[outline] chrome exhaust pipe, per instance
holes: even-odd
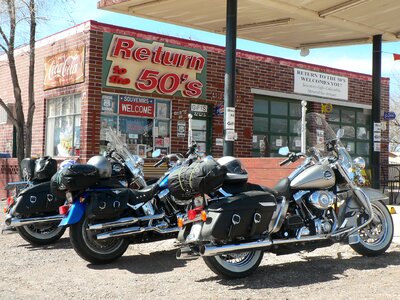
[[[24,226],[39,223],[45,223],[50,222],[61,221],[64,217],[64,215],[58,215],[42,217],[28,218],[19,219],[21,218],[11,217],[13,216],[9,215],[6,218],[5,223],[7,226],[16,227]]]
[[[149,215],[141,217],[135,218],[137,217],[130,217],[122,218],[117,220],[104,223],[95,224],[89,225],[89,230],[97,230],[109,228],[125,226],[130,225],[136,223],[140,221],[147,221],[159,219],[163,218],[165,215],[165,213],[160,213],[162,214]]]
[[[98,240],[102,240],[112,238],[130,236],[144,232],[150,231],[154,231],[161,234],[165,234],[179,232],[180,229],[178,227],[166,228],[168,226],[164,221],[160,224],[155,226],[139,227],[139,226],[120,229],[107,232],[98,234],[96,237]]]
[[[194,254],[194,253],[190,247],[183,247],[178,249],[176,254],[176,258],[180,260],[184,260],[195,259],[199,257],[199,255]]]
[[[268,248],[274,245],[278,245],[294,243],[310,242],[315,241],[326,240],[328,236],[307,236],[299,239],[295,238],[290,239],[274,240],[273,241],[269,240],[261,240],[253,242],[246,243],[240,244],[231,244],[219,246],[211,245],[202,245],[200,249],[200,256],[215,256],[220,254],[233,252],[254,250]]]

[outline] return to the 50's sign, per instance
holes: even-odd
[[[160,42],[139,40],[133,37],[113,34],[108,33],[104,33],[103,50],[103,87],[114,87],[127,89],[149,93],[156,93],[166,95],[176,95],[191,98],[204,98],[206,90],[206,52],[198,50],[184,48],[165,44]]]
[[[348,78],[329,74],[294,68],[294,92],[296,93],[317,96],[325,98],[348,100]]]

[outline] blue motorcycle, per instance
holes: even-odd
[[[186,160],[181,154],[170,154],[165,156],[153,166],[157,167],[165,163],[169,165],[169,171],[155,183],[138,190],[127,187],[109,185],[110,165],[100,156],[91,158],[86,165],[80,165],[72,166],[60,175],[61,183],[64,187],[69,204],[59,209],[66,215],[59,226],[70,226],[70,239],[73,247],[80,257],[92,263],[108,263],[122,256],[131,242],[139,243],[145,241],[154,241],[169,238],[175,238],[179,228],[177,223],[178,219],[186,212],[187,204],[171,198],[168,187],[168,180],[171,173],[175,173],[183,166],[189,165],[198,158],[197,148],[195,144],[189,149]],[[125,151],[119,151],[121,162],[126,166],[135,166],[140,158]],[[155,150],[152,157],[158,157],[161,153]]]

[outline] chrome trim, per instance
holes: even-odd
[[[116,227],[124,226],[129,225],[136,223],[140,221],[146,221],[160,219],[164,217],[166,213],[162,212],[164,213],[153,215],[148,215],[141,217],[135,218],[137,217],[130,217],[122,218],[117,220],[104,223],[94,224],[90,224],[88,228],[90,230],[97,230]]]
[[[311,236],[303,237],[299,239],[295,238],[290,239],[274,240],[269,240],[269,239],[239,244],[231,244],[219,246],[211,245],[202,245],[200,248],[200,256],[214,256],[219,255],[224,253],[228,253],[238,251],[247,251],[251,250],[258,249],[268,248],[274,245],[278,245],[294,243],[307,242],[326,240],[328,236],[325,235],[321,236]]]
[[[189,247],[178,248],[176,255],[176,259],[183,260],[191,259],[195,259],[198,258],[198,254],[197,256],[196,253],[193,253],[192,249]]]
[[[154,226],[140,227],[139,226],[135,227],[130,227],[116,230],[104,233],[99,234],[95,237],[100,240],[111,238],[129,236],[144,232],[150,231],[154,231],[161,234],[165,234],[179,232],[180,229],[178,227],[166,228],[169,225],[163,221],[162,223]]]
[[[5,220],[5,224],[8,226],[15,227],[30,225],[38,223],[44,223],[48,222],[61,221],[64,217],[64,215],[58,215],[42,217],[29,218],[25,218],[21,219],[20,218],[12,217],[11,215],[7,215]]]
[[[284,221],[284,218],[287,212],[289,205],[289,201],[286,200],[286,197],[282,196],[281,195],[282,200],[280,204],[278,204],[280,208],[278,212],[275,216],[273,216],[271,220],[270,225],[270,227],[272,223],[273,225],[272,229],[269,230],[270,233],[275,233],[279,231]]]

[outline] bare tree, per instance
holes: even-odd
[[[7,19],[6,25],[0,24],[0,35],[2,39],[0,42],[0,47],[7,56],[8,62],[13,88],[15,104],[15,117],[4,101],[0,97],[0,106],[7,112],[8,116],[16,130],[17,157],[19,162],[26,156],[30,156],[31,152],[32,129],[33,117],[35,109],[34,88],[35,47],[36,23],[36,9],[35,0],[1,0],[0,5],[3,10],[3,14]],[[30,30],[29,37],[29,68],[28,91],[28,114],[26,120],[24,114],[23,107],[22,94],[17,71],[15,58],[16,38],[16,31],[18,23],[23,21],[28,22]],[[9,34],[5,33],[8,28]],[[24,138],[26,136],[26,144]]]

